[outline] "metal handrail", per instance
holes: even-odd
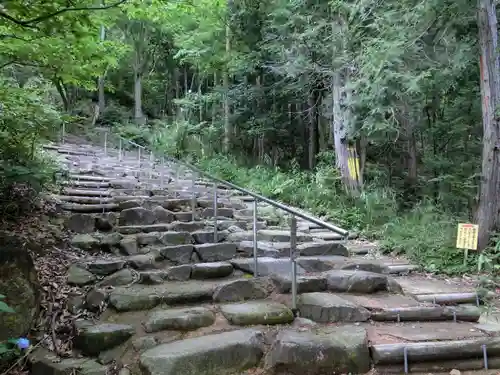
[[[162,157],[162,165],[165,159],[175,164],[192,170],[191,180],[192,184],[191,201],[193,220],[195,220],[196,202],[195,192],[194,188],[197,176],[202,176],[214,182],[213,187],[214,203],[213,207],[214,225],[214,241],[218,243],[218,227],[217,223],[218,197],[217,184],[236,190],[253,198],[253,241],[254,277],[258,277],[258,249],[257,220],[258,202],[262,201],[267,203],[273,207],[283,210],[291,215],[290,226],[290,249],[291,275],[292,309],[296,314],[297,310],[297,296],[298,292],[297,283],[297,217],[313,223],[339,234],[347,241],[349,235],[348,231],[323,221],[286,205],[250,191],[232,183],[213,176],[190,163],[184,162],[172,157]],[[119,140],[118,159],[122,161],[123,142],[129,143],[133,146],[138,148],[138,154],[139,170],[141,166],[141,150],[150,152],[150,160],[155,160],[153,151],[119,135],[116,135]],[[107,156],[107,147],[109,130],[105,128],[101,128],[104,132],[104,152]],[[62,141],[64,144],[65,132],[65,127],[63,122],[62,131]],[[160,185],[163,185],[163,170],[160,179]]]
[[[267,203],[274,207],[282,210],[292,215],[296,216],[313,223],[323,228],[339,234],[343,237],[348,237],[350,232],[346,230],[312,216],[299,211],[282,203],[275,201],[260,194],[258,194],[227,181],[214,176],[189,163],[181,161],[170,156],[165,157],[172,162],[178,164],[194,171],[200,175],[208,179],[252,197],[257,200]],[[153,152],[146,147],[139,144],[120,135],[116,135],[119,139],[145,151]],[[101,128],[106,133],[111,133],[107,128]]]

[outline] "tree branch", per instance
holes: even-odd
[[[8,20],[20,26],[27,27],[34,27],[34,25],[48,19],[59,15],[65,13],[69,12],[82,11],[87,11],[104,10],[119,6],[128,0],[120,0],[112,4],[106,6],[94,7],[82,7],[64,8],[54,12],[39,16],[30,20],[19,20],[4,12],[0,10],[0,17]]]

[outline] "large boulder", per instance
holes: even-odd
[[[38,315],[41,295],[37,275],[32,258],[25,243],[19,238],[10,234],[4,233],[0,233],[0,294],[6,297],[2,300],[15,310],[15,313],[10,313],[0,312],[0,341],[23,336],[27,334],[34,323]]]
[[[345,326],[343,327],[325,327],[310,331],[285,330],[279,333],[265,359],[265,366],[271,374],[283,375],[347,374],[364,374],[370,370],[370,358],[367,333],[364,328],[355,326]]]

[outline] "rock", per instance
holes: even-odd
[[[258,276],[281,275],[285,277],[290,275],[292,266],[290,259],[262,257],[258,258]],[[239,269],[245,272],[253,274],[254,270],[254,260],[247,258],[240,258],[238,259],[233,259],[229,262],[234,266],[235,269]],[[305,273],[304,269],[297,264],[297,274],[300,275]]]
[[[268,297],[272,291],[272,287],[267,279],[254,278],[252,279],[244,279],[232,281],[224,284],[217,287],[213,295],[213,300],[217,302],[236,302],[255,299],[262,299]]]
[[[185,281],[190,279],[192,270],[192,266],[190,265],[182,265],[178,266],[175,266],[168,268],[167,273],[167,278],[168,280],[177,281]]]
[[[67,275],[67,280],[68,284],[73,285],[82,286],[93,283],[96,279],[96,276],[92,273],[83,268],[82,268],[77,265],[73,265],[69,267]]]
[[[290,231],[286,230],[275,230],[265,229],[258,231],[258,239],[260,240],[274,242],[290,242]],[[312,242],[312,236],[305,233],[297,232],[297,242]]]
[[[127,262],[128,265],[137,270],[145,270],[157,268],[155,267],[156,262],[162,259],[159,253],[153,251],[150,253],[144,254],[140,254],[128,257]]]
[[[192,232],[200,230],[204,228],[206,223],[202,222],[175,222],[171,224],[171,229],[172,231],[181,232]]]
[[[106,276],[111,274],[123,268],[126,262],[122,260],[97,260],[87,264],[87,269],[94,274],[100,276]]]
[[[95,312],[98,312],[103,311],[102,310],[105,305],[108,298],[108,293],[106,290],[102,289],[95,288],[88,292],[85,298],[86,305],[88,309]]]
[[[123,237],[120,233],[114,232],[115,233],[110,233],[102,236],[101,240],[100,241],[101,247],[109,249],[119,246],[120,242],[121,241]]]
[[[118,271],[103,279],[98,285],[102,287],[105,286],[113,286],[128,285],[134,281],[134,273],[130,269],[126,268]]]
[[[225,220],[223,221],[219,221],[217,224],[218,229],[221,230],[227,230],[231,233],[234,231],[228,228],[235,227],[239,229],[235,231],[242,231],[247,228],[246,227],[247,222],[245,221],[231,220]]]
[[[229,260],[235,257],[236,253],[236,244],[228,243],[206,243],[195,245],[195,250],[198,255],[202,261],[207,262],[213,262],[224,261]]]
[[[223,315],[231,324],[238,325],[257,325],[261,324],[265,325],[276,324],[286,324],[291,323],[294,319],[293,312],[287,307],[285,305],[274,302],[266,301],[248,301],[250,302],[222,305],[220,307]]]
[[[326,276],[319,274],[313,275],[297,275],[297,293],[303,293],[318,292],[325,291],[327,288]],[[292,285],[292,279],[290,274],[284,274],[280,275],[275,275],[271,276],[271,278],[277,287],[279,293],[290,293]]]
[[[217,217],[233,218],[233,210],[229,208],[218,208],[217,213]],[[214,209],[212,208],[206,208],[202,211],[201,216],[203,218],[213,218],[214,216]]]
[[[67,374],[90,375],[107,375],[108,371],[107,367],[102,365],[91,359],[87,358],[64,358],[62,359],[54,353],[42,348],[37,348],[35,352],[29,355],[30,369],[30,374],[35,375],[60,375]]]
[[[133,375],[130,369],[126,367],[124,367],[119,370],[118,375]]]
[[[166,232],[161,235],[160,240],[162,244],[167,245],[177,245],[190,244],[193,242],[193,238],[189,232]]]
[[[130,287],[118,287],[113,290],[110,295],[109,300],[111,307],[118,311],[129,311],[148,310],[156,306],[161,302],[168,305],[199,302],[207,301],[211,300],[214,292],[214,284],[207,281],[189,281],[184,283],[172,282],[166,282],[160,285],[151,286],[141,285],[134,285]]]
[[[215,237],[214,232],[213,230],[200,230],[192,233],[192,236],[196,244],[212,244],[217,242],[221,242],[226,239],[227,233],[228,232],[223,231],[219,231],[217,235],[217,241],[215,241]]]
[[[174,213],[176,221],[187,222],[188,222],[196,220],[196,218],[193,218],[193,216],[192,212],[176,212]]]
[[[329,374],[364,374],[370,370],[370,358],[367,333],[364,328],[353,326],[345,326],[341,327],[331,327],[319,328],[312,331],[305,331],[299,332],[292,330],[288,330],[280,332],[265,358],[265,367],[277,374],[304,375]]]
[[[144,324],[145,331],[149,333],[165,330],[175,330],[188,331],[212,325],[215,321],[215,314],[211,311],[202,307],[192,307],[190,308],[184,308],[160,310],[152,311],[149,315],[147,320]]]
[[[160,248],[159,247],[159,251],[163,258],[172,262],[179,265],[183,264],[187,264],[191,262],[191,257],[194,250],[194,246],[189,244],[187,245],[180,245],[168,246]]]
[[[67,300],[66,302],[66,306],[69,312],[76,315],[80,312],[85,308],[85,296],[81,295],[70,295]]]
[[[119,246],[123,253],[127,255],[134,255],[138,253],[138,243],[137,238],[136,238],[132,236],[128,236],[124,238],[119,242]]]
[[[97,217],[95,221],[95,228],[98,230],[103,231],[105,232],[110,231],[114,228],[117,223],[118,218],[115,212],[110,212]]]
[[[163,201],[162,206],[167,209],[169,210],[178,211],[182,209],[184,207],[190,207],[191,201],[190,199],[167,199]]]
[[[154,285],[163,283],[167,278],[168,274],[166,271],[162,270],[145,270],[140,272],[140,281],[138,281],[142,284]]]
[[[83,250],[95,250],[99,249],[100,241],[96,238],[89,234],[76,234],[71,240],[71,246],[73,246],[79,248]]]
[[[145,336],[143,337],[139,337],[132,340],[132,344],[133,348],[137,351],[141,351],[149,349],[154,347],[158,345],[158,341],[155,337],[149,336]]]
[[[192,265],[191,278],[194,279],[200,279],[223,278],[231,275],[233,271],[233,267],[230,263],[226,262],[212,262],[210,263],[200,263]]]
[[[156,216],[154,212],[141,207],[131,208],[125,209],[121,211],[119,219],[119,223],[121,226],[138,225],[149,225],[154,224],[156,220]]]
[[[325,272],[325,278],[326,276],[328,290],[335,292],[364,293],[372,293],[384,291],[390,291],[391,288],[389,282],[390,277],[386,275],[363,271],[337,270]]]
[[[349,253],[348,249],[341,243],[332,241],[324,241],[326,242],[313,243],[315,242],[305,243],[297,245],[297,249],[301,256],[319,256],[323,255],[342,256],[348,257]]]
[[[66,222],[66,227],[67,229],[76,233],[90,233],[94,232],[95,228],[95,220],[96,220],[94,216],[90,214],[79,213],[75,213],[70,216]]]
[[[237,331],[227,332],[182,340],[157,346],[144,352],[140,357],[140,365],[145,374],[156,375],[205,375],[238,373],[258,365],[263,354],[262,348],[263,336],[262,332],[252,329],[245,329]]]
[[[320,323],[347,322],[362,322],[367,321],[370,317],[370,312],[366,309],[342,298],[335,294],[317,292],[319,293],[306,293],[299,296],[299,300],[297,306],[300,312],[300,316],[307,318]]]
[[[273,242],[263,241],[257,241],[257,257],[278,257],[282,255],[282,251],[273,246]],[[253,256],[253,241],[242,241],[238,244],[237,249],[239,252],[243,252],[247,256]],[[289,243],[288,248],[289,250]]]
[[[456,369],[452,369],[449,374],[450,375],[461,375],[461,371],[460,371]]]
[[[377,260],[354,259],[342,256],[328,255],[330,256],[302,256],[297,259],[297,263],[308,272],[318,272],[329,271],[334,269],[345,270],[356,270],[380,273],[387,273],[389,268]]]
[[[121,344],[130,338],[135,332],[134,328],[128,325],[107,323],[102,323],[100,324],[85,326],[78,329],[74,341],[75,347],[79,349],[84,353],[90,355],[97,355],[104,351],[115,347]]]
[[[173,222],[175,218],[173,213],[170,211],[160,206],[158,206],[153,209],[153,213],[155,214],[157,223],[169,223]]]
[[[300,317],[296,317],[292,325],[292,327],[300,329],[303,328],[309,328],[316,327],[318,324],[313,321],[309,319]]]
[[[6,296],[1,300],[15,310],[15,313],[0,313],[0,342],[13,338],[21,337],[25,337],[34,323],[38,315],[40,300],[40,287],[38,283],[38,276],[32,259],[27,248],[29,245],[19,238],[7,233],[0,233],[0,295]]]
[[[132,199],[128,200],[122,201],[119,203],[119,210],[122,211],[127,209],[138,208],[142,206],[143,201],[138,199]]]

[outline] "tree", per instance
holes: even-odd
[[[496,10],[495,2],[491,0],[478,0],[478,21],[480,57],[481,94],[483,122],[482,176],[481,180],[479,200],[476,219],[480,227],[479,234],[479,248],[484,249],[488,244],[491,231],[498,229],[500,210],[500,200],[499,196],[500,190],[500,119],[499,115],[500,93],[500,64],[498,46],[498,36]]]

